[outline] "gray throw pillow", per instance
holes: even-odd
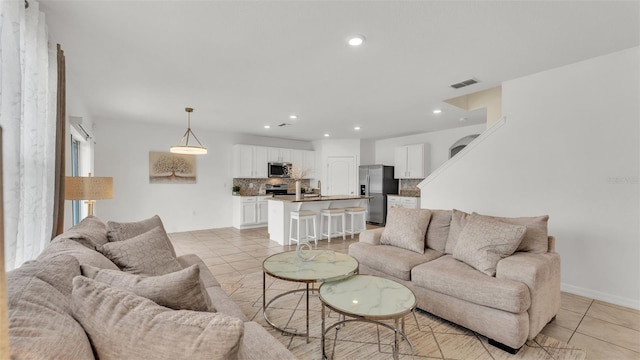
[[[88,265],[81,265],[82,274],[97,281],[109,284],[117,288],[129,291],[137,295],[151,300],[160,305],[176,310],[215,311],[210,298],[199,276],[200,271],[198,265],[194,264],[182,270],[158,276],[149,276],[135,275],[116,270],[101,269]]]
[[[147,232],[127,240],[107,243],[98,249],[104,256],[108,258],[122,270],[131,273],[152,276],[161,275],[181,270],[182,268],[176,258],[170,250],[168,244],[167,236],[164,230],[159,226]]]
[[[74,316],[85,330],[91,341],[97,358],[102,360],[129,359],[143,359],[164,360],[187,359],[193,360],[236,359],[242,342],[244,330],[244,324],[242,320],[221,313],[201,312],[168,309],[140,296],[82,276],[73,278],[72,307]]]
[[[88,338],[82,326],[74,319],[71,307],[72,279],[80,274],[80,266],[74,256],[64,255],[27,262],[17,269],[7,272],[7,291],[9,332],[8,332],[10,348],[7,357],[13,359],[94,359],[93,352]]]
[[[391,207],[388,212],[385,227],[381,235],[380,242],[383,245],[390,245],[423,254],[425,250],[425,236],[431,215],[430,211],[426,209],[412,209],[401,207]]]
[[[467,224],[461,232],[453,253],[453,258],[462,261],[480,271],[490,276],[494,276],[496,272],[496,268],[499,261],[515,252],[523,238],[526,230],[526,226],[509,224],[493,219],[473,214],[469,217]]]
[[[143,220],[135,222],[123,222],[107,221],[107,236],[109,242],[123,241],[137,236],[147,232],[159,226],[164,232],[165,230],[162,221],[158,215],[154,215],[153,217]],[[168,245],[174,257],[177,256],[170,240],[167,236]]]

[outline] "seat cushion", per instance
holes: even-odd
[[[359,242],[349,245],[349,254],[358,260],[358,262],[386,274],[402,280],[411,280],[411,269],[418,265],[432,260],[441,256],[442,254],[431,249],[427,249],[424,254],[421,254],[394,246],[388,245],[373,245],[366,243]]]
[[[152,359],[156,360],[193,359],[232,359],[237,357],[243,335],[244,326],[242,320],[219,313],[201,312],[185,310],[173,310],[160,306],[149,300],[134,294],[82,276],[78,276],[73,279],[72,308],[75,316],[82,325],[90,339],[98,358],[102,360],[118,359]]]
[[[72,256],[61,254],[57,256],[27,262],[18,268],[7,273],[8,307],[10,359],[94,359],[93,352],[89,341],[83,328],[73,317],[70,303],[72,287],[72,279],[80,274],[80,267],[77,260]]]
[[[432,261],[416,266],[411,273],[412,281],[415,285],[473,303],[515,313],[521,313],[527,311],[532,303],[528,287],[522,282],[504,279],[498,279],[484,274],[463,262],[456,260],[450,255],[446,255]]]
[[[210,311],[215,312],[208,294],[200,279],[198,265],[194,264],[182,270],[158,276],[147,276],[135,275],[117,270],[101,269],[86,265],[81,266],[83,275],[96,280],[133,293],[151,300],[160,305],[176,310]]]
[[[391,207],[388,211],[386,225],[382,233],[380,241],[384,245],[391,245],[422,254],[425,249],[425,237],[431,214],[430,210],[424,209],[412,209],[401,207]]]

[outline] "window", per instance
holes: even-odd
[[[79,165],[80,141],[71,136],[71,176],[79,176]],[[80,221],[81,215],[81,211],[80,200],[72,200],[72,214],[73,226],[77,225]]]

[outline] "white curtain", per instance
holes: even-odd
[[[3,154],[5,230],[5,268],[10,270],[37,256],[50,241],[53,223],[53,200],[56,123],[56,57],[55,46],[49,46],[44,14],[39,11],[39,3],[34,0],[29,0],[29,7],[25,9],[25,0],[1,0],[0,6],[0,124],[3,129]]]

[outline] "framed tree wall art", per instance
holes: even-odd
[[[157,152],[149,151],[149,183],[163,183],[168,184],[172,183],[179,184],[191,184],[196,183],[196,162],[195,155],[178,154],[167,152]]]

